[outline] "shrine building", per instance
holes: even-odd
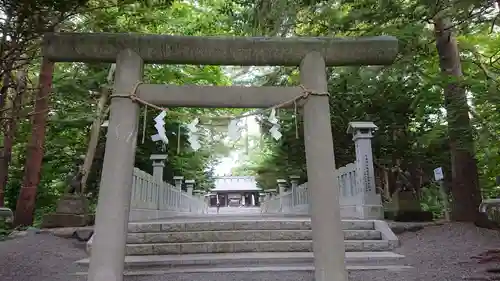
[[[246,207],[259,206],[259,195],[261,191],[256,182],[255,177],[251,176],[223,176],[219,177],[216,177],[214,183],[214,187],[207,196],[209,196],[209,206],[216,206],[218,200],[221,207],[237,207],[244,206]]]

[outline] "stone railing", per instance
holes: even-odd
[[[260,206],[262,214],[263,213],[276,213],[283,212],[282,201],[282,199],[286,198],[289,194],[284,194],[280,196],[266,195],[266,199],[264,199]]]
[[[307,187],[307,183],[298,186],[296,182],[296,177],[291,177],[291,191],[285,191],[287,184],[285,180],[278,180],[278,185],[279,189],[284,191],[283,193],[275,195],[270,195],[262,204],[263,212],[278,213],[276,212],[295,213],[302,213],[307,214],[309,211],[309,191]],[[360,190],[356,188],[356,166],[352,163],[340,168],[336,171],[339,184],[339,201],[341,208],[341,213],[343,217],[361,217],[361,215],[357,213],[358,209],[356,208],[362,204],[362,198],[360,195]]]
[[[362,199],[362,190],[356,187],[356,166],[353,162],[337,170],[337,179],[339,183],[339,200],[341,209],[341,213],[342,217],[354,218],[358,218],[362,217],[362,214],[358,214],[358,210],[357,206],[361,206],[363,204]]]
[[[383,218],[383,208],[380,195],[376,193],[374,182],[373,164],[371,148],[371,129],[375,125],[370,125],[369,122],[361,122],[357,123],[353,122],[350,126],[352,129],[356,146],[356,162],[349,164],[334,171],[338,183],[339,193],[339,203],[342,217],[347,218],[370,219],[379,219]],[[280,179],[277,183],[279,192],[267,192],[261,205],[261,211],[267,213],[291,213],[308,214],[311,202],[309,192],[314,192],[307,189],[307,182],[299,186],[297,176],[290,176],[291,189],[287,190],[288,185],[286,180]]]
[[[8,208],[4,207],[0,207],[0,222],[4,221],[8,223],[9,223],[13,222],[14,216],[12,210]]]
[[[202,195],[195,195],[193,192],[195,180],[186,180],[185,182],[187,191],[182,191],[183,177],[174,177],[175,186],[161,180],[163,175],[159,175],[160,169],[159,164],[163,165],[163,160],[159,163],[156,160],[153,165],[153,176],[137,168],[134,168],[133,177],[133,184],[132,188],[130,213],[129,220],[132,221],[156,219],[166,218],[178,214],[192,213],[201,214],[206,213],[208,206]]]
[[[307,187],[307,182],[299,186],[292,184],[292,187],[290,191],[285,191],[281,194],[274,195],[269,193],[261,204],[261,212],[274,213],[295,213],[299,214],[304,213],[308,213],[309,205],[309,193]],[[285,181],[281,179],[278,183],[279,187]]]

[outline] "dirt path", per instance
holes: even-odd
[[[500,265],[496,264],[479,265],[469,258],[491,248],[500,248],[500,233],[495,231],[479,229],[471,225],[461,224],[447,224],[447,225],[427,227],[423,230],[412,233],[405,233],[400,236],[402,246],[397,252],[405,255],[405,264],[412,266],[416,269],[399,272],[376,271],[364,272],[357,272],[350,274],[350,281],[453,281],[465,280],[464,277],[482,274],[484,276],[484,269]],[[72,240],[55,237],[49,234],[33,234],[21,238],[0,242],[0,281],[86,281],[85,277],[70,276],[77,270],[73,262],[84,257],[83,244]],[[292,281],[313,281],[313,274],[309,272],[277,272],[247,273],[237,273],[171,274],[160,276],[126,277],[125,281],[157,281],[164,280],[187,281],[277,281],[281,280]]]

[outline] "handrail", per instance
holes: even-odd
[[[14,217],[12,210],[9,208],[4,207],[0,207],[0,218],[2,218],[7,222],[12,222]]]
[[[493,199],[486,199],[482,200],[482,201],[479,207],[479,211],[482,213],[486,213],[488,209],[489,206],[496,206],[500,207],[500,198],[495,198]]]
[[[133,189],[131,199],[131,207],[137,209],[153,210],[178,212],[205,213],[208,208],[207,203],[200,197],[191,195],[168,183],[158,180],[151,175],[137,168],[134,168],[133,177]]]
[[[375,193],[366,195],[362,182],[357,182],[357,166],[353,162],[343,167],[341,167],[335,171],[335,176],[338,183],[339,193],[339,202],[342,216],[348,218],[380,217],[382,206],[380,195]],[[299,186],[292,186],[291,192],[285,192],[281,194],[273,196],[264,200],[261,204],[261,212],[266,213],[308,213],[310,198],[309,194],[310,190],[307,187],[307,182]]]

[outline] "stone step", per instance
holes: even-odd
[[[177,243],[134,244],[127,244],[126,251],[128,255],[158,255],[181,254],[216,253],[231,253],[254,252],[313,252],[312,240],[283,240],[281,241],[227,241],[205,242]],[[386,240],[345,240],[345,248],[346,252],[374,251],[387,251],[392,250],[391,244]]]
[[[229,230],[226,231],[173,232],[128,233],[127,243],[135,244],[150,243],[176,243],[199,242],[228,241],[263,241],[286,240],[312,240],[312,230]],[[374,230],[344,230],[344,240],[381,240],[382,238],[380,231]]]
[[[219,274],[224,273],[247,272],[266,272],[301,271],[310,272],[314,270],[314,263],[313,253],[307,252],[296,252],[292,253],[288,252],[256,252],[254,253],[239,253],[205,254],[172,255],[126,256],[124,276],[133,276],[158,275],[176,273],[184,274],[187,273],[203,273],[214,272]],[[399,271],[411,269],[411,266],[403,265],[399,262],[404,256],[390,252],[346,252],[346,267],[348,271],[372,270]],[[86,275],[86,268],[89,264],[89,259],[83,259],[75,263],[83,270],[76,275]]]
[[[224,265],[228,266],[243,265],[253,266],[258,265],[302,264],[312,265],[314,261],[314,257],[312,252],[255,252],[251,253],[233,253],[211,254],[192,254],[170,255],[153,255],[131,256],[126,256],[125,261],[125,268],[133,270],[136,269],[144,269],[177,268],[192,266],[209,265]],[[347,265],[385,265],[396,262],[405,256],[390,252],[383,252],[345,252],[345,260]],[[78,265],[83,266],[89,266],[89,258],[74,262]]]
[[[306,218],[277,218],[257,219],[250,217],[247,219],[236,219],[226,218],[222,220],[215,221],[204,219],[180,220],[160,221],[140,223],[130,223],[128,227],[129,233],[174,232],[188,232],[211,231],[249,230],[310,230],[311,226],[310,219]],[[342,220],[342,226],[343,230],[375,230],[374,222],[369,220]]]
[[[163,270],[126,270],[123,272],[123,276],[134,276],[138,277],[143,276],[158,276],[162,279],[154,279],[157,280],[171,280],[173,274],[178,274],[183,277],[187,274],[194,273],[217,273],[220,279],[227,280],[234,280],[234,273],[243,273],[256,274],[259,272],[263,272],[268,273],[273,272],[273,278],[282,278],[278,280],[298,281],[307,280],[311,274],[307,274],[314,271],[314,265],[281,265],[279,266],[261,266],[251,267],[247,266],[239,267],[225,267],[221,268],[209,266],[201,266],[193,268],[175,268]],[[401,265],[347,265],[345,269],[349,272],[362,271],[378,271],[399,272],[415,269],[411,266]],[[297,276],[297,273],[294,274],[298,279],[290,280],[288,275],[280,276],[280,273],[288,273],[288,272],[304,272],[303,276]],[[75,276],[87,276],[87,272],[82,271],[72,274]]]

